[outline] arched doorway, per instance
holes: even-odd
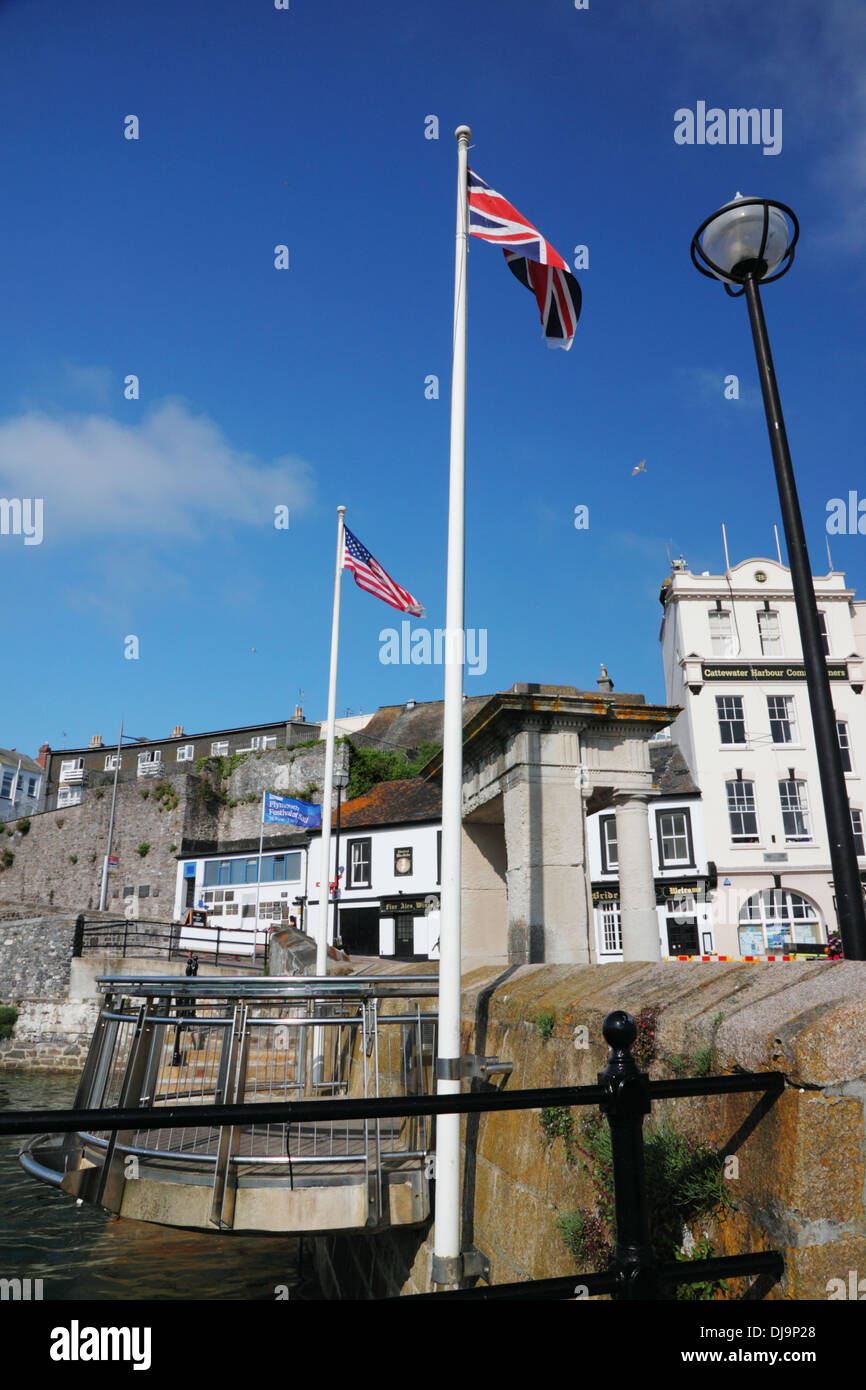
[[[815,903],[801,893],[785,888],[763,889],[749,897],[739,913],[739,942],[741,953],[748,955],[791,951],[795,945],[814,946],[827,940],[820,912]]]

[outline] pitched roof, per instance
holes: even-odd
[[[17,768],[20,759],[22,773],[36,773],[40,775],[44,773],[43,767],[32,758],[13,749],[0,748],[0,763],[7,767]]]
[[[679,795],[700,794],[700,790],[694,781],[687,764],[678,746],[672,743],[667,745],[661,744],[650,747],[650,757],[653,774],[653,789],[656,795]]]
[[[433,783],[413,778],[407,778],[376,784],[367,793],[344,803],[341,809],[341,830],[411,822],[440,821],[442,812],[441,789]],[[336,825],[336,811],[332,821]]]

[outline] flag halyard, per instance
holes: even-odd
[[[490,188],[472,169],[468,172],[469,234],[502,246],[507,264],[518,280],[536,296],[547,345],[570,350],[581,308],[582,295],[579,284],[556,249],[501,195]]]

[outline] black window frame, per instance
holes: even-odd
[[[612,821],[616,824],[616,814],[599,815],[599,835],[602,873],[618,873],[619,868],[618,851],[618,840],[615,834],[614,838],[617,842],[617,854],[616,863],[610,864],[608,857],[608,846],[605,833],[605,826]]]
[[[366,837],[355,837],[346,841],[346,871],[347,877],[346,888],[372,888],[372,837]],[[355,880],[353,873],[353,847],[357,844],[366,845],[368,870],[366,881]]]
[[[689,807],[662,807],[655,810],[658,863],[660,869],[673,868],[691,868],[695,867],[694,845]],[[675,862],[670,861],[666,862],[664,857],[661,818],[667,815],[685,815],[685,825],[689,860]]]

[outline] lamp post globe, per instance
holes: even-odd
[[[795,214],[786,205],[770,200],[743,196],[738,193],[733,200],[715,212],[701,224],[692,241],[691,255],[696,268],[709,277],[721,280],[729,294],[736,296],[744,293],[747,278],[767,284],[779,278],[790,268],[799,234],[799,227]]]
[[[746,297],[782,514],[816,748],[835,892],[835,901],[844,954],[849,959],[866,961],[866,916],[836,722],[805,535],[759,286],[780,279],[792,264],[800,230],[795,213],[783,203],[739,195],[707,218],[692,237],[691,260],[702,275],[722,281],[727,295]]]

